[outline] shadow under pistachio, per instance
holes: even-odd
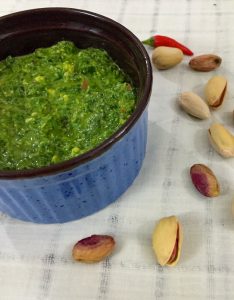
[[[195,212],[190,212],[182,214],[177,216],[179,219],[182,225],[183,235],[183,241],[181,253],[180,263],[189,261],[199,250],[201,244],[202,244],[201,240],[203,239],[203,233],[204,229],[203,226],[202,215],[197,212],[193,211]]]

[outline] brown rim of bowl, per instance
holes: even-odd
[[[109,149],[113,144],[119,140],[130,130],[140,117],[148,104],[151,93],[152,83],[152,69],[150,60],[146,50],[138,38],[130,31],[125,27],[117,22],[109,18],[99,14],[94,13],[89,11],[71,8],[53,7],[48,8],[42,8],[26,10],[10,14],[0,17],[0,20],[6,18],[23,14],[27,12],[40,12],[52,10],[67,11],[73,11],[82,13],[102,20],[117,27],[129,37],[133,41],[140,51],[144,59],[146,66],[146,76],[145,87],[138,104],[135,110],[131,116],[121,128],[111,136],[98,146],[83,154],[66,161],[62,162],[56,164],[35,169],[18,170],[0,171],[0,179],[23,179],[57,174],[63,171],[67,171],[99,156]]]

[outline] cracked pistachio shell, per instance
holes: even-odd
[[[218,123],[213,123],[209,129],[208,131],[209,135],[209,138],[210,142],[213,147],[221,156],[226,157],[234,157],[234,138],[232,134],[222,125]]]
[[[185,92],[180,95],[179,102],[180,106],[182,107],[184,111],[191,115],[200,119],[206,119],[210,117],[210,111],[208,105],[196,94],[192,92]]]
[[[217,108],[221,106],[224,100],[226,94],[227,86],[227,81],[225,77],[221,76],[214,76],[208,81],[205,87],[205,97],[207,102],[209,106],[213,108]]]
[[[177,264],[180,257],[181,249],[183,238],[182,228],[180,223],[176,216],[171,216],[169,217],[163,217],[156,225],[152,237],[153,250],[154,250],[158,263],[162,266],[166,265],[173,266]]]
[[[154,65],[157,69],[163,70],[164,69],[168,69],[173,67],[181,62],[183,58],[183,53],[180,49],[171,47],[160,46],[160,47],[155,48],[152,54],[152,61]]]
[[[197,190],[203,195],[207,197],[214,197],[219,196],[220,192],[220,187],[217,179],[211,169],[206,166],[202,164],[194,164],[190,169],[190,175],[193,183]]]

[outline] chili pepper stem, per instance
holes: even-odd
[[[143,41],[142,42],[143,44],[148,45],[152,47],[154,47],[154,39],[155,38],[151,37],[150,38]]]

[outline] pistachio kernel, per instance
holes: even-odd
[[[102,260],[106,257],[110,255],[114,249],[115,245],[115,241],[114,238],[108,235],[92,235],[81,240],[76,243],[73,248],[72,253],[73,258],[78,261],[88,263],[93,263],[98,262]]]
[[[194,164],[190,169],[190,175],[193,183],[196,189],[203,195],[207,197],[214,197],[219,196],[220,192],[220,187],[217,179],[211,169],[206,166],[202,164]]]

